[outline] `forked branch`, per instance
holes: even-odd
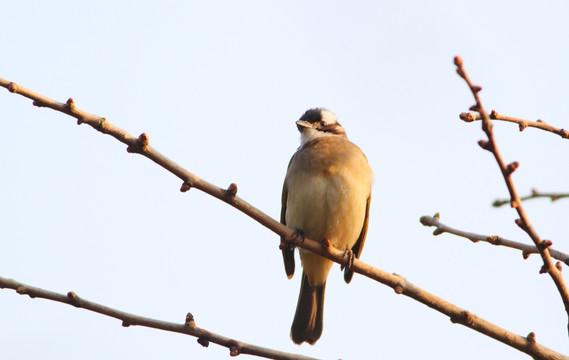
[[[18,93],[33,100],[35,105],[51,108],[77,118],[79,123],[85,123],[106,134],[113,136],[118,140],[128,145],[127,151],[143,155],[182,179],[183,183],[181,191],[186,191],[193,187],[197,188],[225,202],[246,214],[283,238],[290,243],[321,255],[344,266],[348,265],[350,258],[346,256],[345,251],[334,248],[329,241],[318,242],[307,238],[300,242],[295,242],[295,232],[260,211],[237,196],[237,186],[232,184],[226,189],[219,188],[201,179],[164,156],[151,147],[147,135],[143,134],[136,138],[99,117],[77,109],[71,98],[66,104],[59,103],[55,101],[0,78],[0,86],[5,87],[14,93]],[[529,355],[536,359],[569,359],[568,357],[536,343],[535,334],[531,333],[526,337],[512,333],[414,285],[398,274],[392,274],[366,264],[358,259],[354,259],[350,266],[353,271],[393,288],[397,294],[408,296],[449,317],[453,323],[459,323],[497,340]]]
[[[474,243],[481,242],[486,242],[493,245],[506,247],[521,250],[523,258],[526,259],[532,254],[538,254],[539,252],[536,246],[530,245],[507,239],[494,235],[483,235],[456,229],[444,224],[439,221],[440,218],[438,213],[433,216],[422,216],[419,221],[425,226],[430,226],[436,228],[432,234],[436,236],[445,233],[453,234],[470,240]],[[559,251],[549,248],[550,255],[554,258],[568,265],[569,265],[569,255]]]
[[[531,127],[554,133],[560,136],[565,139],[569,139],[569,131],[564,129],[554,127],[539,119],[535,121],[527,120],[509,116],[500,115],[496,110],[492,110],[489,115],[490,119],[498,120],[503,121],[510,122],[518,124],[520,132],[524,130],[528,127]],[[477,114],[470,112],[465,112],[460,114],[460,119],[466,122],[470,122],[484,119],[481,114]]]
[[[563,302],[567,314],[569,317],[569,290],[565,283],[561,273],[561,266],[555,266],[549,251],[552,242],[542,240],[531,224],[515,188],[511,175],[519,166],[519,162],[513,162],[507,165],[504,162],[500,153],[492,130],[493,126],[489,115],[485,110],[479,97],[480,86],[473,85],[464,68],[463,63],[461,58],[457,56],[454,60],[457,69],[457,73],[464,79],[472,93],[476,103],[469,110],[479,112],[482,119],[482,129],[489,140],[479,140],[479,145],[484,149],[490,151],[493,155],[499,167],[509,192],[510,196],[510,204],[517,212],[519,217],[516,221],[517,225],[528,234],[539,251],[544,264],[540,272],[543,273],[549,273],[557,288]]]
[[[129,313],[115,309],[83,299],[78,296],[73,292],[69,292],[65,295],[31,286],[13,280],[0,277],[0,288],[7,288],[15,290],[22,295],[27,295],[33,298],[40,298],[52,300],[88,310],[121,320],[124,327],[135,326],[141,326],[173,332],[189,335],[196,337],[198,343],[207,348],[210,342],[215,343],[228,348],[231,356],[236,356],[242,354],[247,354],[259,356],[271,359],[290,360],[300,359],[307,360],[316,360],[312,358],[300,355],[282,352],[249,344],[219,335],[196,326],[193,315],[188,313],[183,324],[174,323],[152,319]]]
[[[524,201],[532,199],[543,198],[548,198],[553,202],[563,198],[569,198],[569,193],[544,193],[540,192],[536,189],[532,189],[530,195],[520,197],[520,200]],[[492,203],[492,206],[499,207],[510,203],[510,200],[498,199]]]

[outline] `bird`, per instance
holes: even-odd
[[[372,185],[374,176],[367,159],[362,150],[348,139],[345,131],[335,114],[325,108],[314,108],[306,111],[296,123],[301,136],[301,144],[290,160],[284,182],[282,194],[281,223],[294,230],[297,238],[301,236],[318,241],[329,241],[332,246],[350,253],[350,256],[359,258],[363,249],[368,227]],[[306,342],[312,345],[320,338],[323,330],[323,310],[326,281],[333,262],[308,250],[298,248],[303,269],[299,297],[290,335],[293,342],[299,345]],[[295,271],[294,242],[290,246],[282,236],[281,245],[286,275],[291,280]],[[353,271],[347,266],[344,270],[344,281],[349,284],[353,276]]]

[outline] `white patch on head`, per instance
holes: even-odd
[[[304,129],[301,133],[301,146],[319,137],[333,136],[337,136],[336,134],[328,132],[319,131],[313,127],[309,127]],[[321,111],[322,119],[327,125],[337,123],[337,116],[329,110],[322,109]],[[314,126],[319,126],[320,124],[315,123]]]
[[[335,114],[328,110],[322,109],[324,110],[321,110],[322,119],[326,124],[330,124],[338,122],[337,121],[337,117]]]

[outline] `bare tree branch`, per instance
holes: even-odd
[[[183,180],[181,191],[186,191],[193,187],[203,191],[225,202],[243,212],[261,224],[282,237],[288,242],[321,255],[344,266],[350,266],[353,271],[393,288],[397,294],[402,294],[418,301],[437,311],[449,316],[452,322],[461,324],[497,340],[529,355],[535,359],[569,359],[568,357],[537,343],[533,332],[526,337],[515,334],[485,320],[441,298],[422,289],[407,281],[404,277],[378,269],[359,260],[346,256],[346,252],[335,248],[331,245],[329,240],[324,240],[320,242],[307,238],[297,241],[295,232],[270,217],[236,196],[237,188],[236,184],[231,184],[227,190],[221,189],[201,179],[164,156],[150,146],[147,135],[143,133],[137,138],[114,126],[104,119],[76,108],[72,99],[68,100],[66,104],[60,103],[0,78],[0,86],[5,87],[13,93],[17,93],[34,100],[34,105],[51,108],[77,118],[79,124],[85,123],[90,125],[99,131],[112,136],[118,140],[128,145],[127,151],[140,154],[147,157]]]
[[[489,116],[491,120],[492,119],[516,123],[519,125],[520,132],[529,127],[537,128],[542,130],[551,132],[560,136],[565,139],[569,139],[569,131],[564,129],[557,128],[548,124],[543,121],[539,119],[536,121],[532,121],[513,117],[501,115],[495,110],[492,110]],[[460,119],[466,122],[471,122],[484,119],[481,114],[469,113],[464,112],[460,114]]]
[[[498,246],[503,246],[515,249],[521,250],[523,258],[527,259],[530,254],[540,253],[536,246],[525,244],[511,240],[505,239],[499,236],[493,235],[482,235],[455,229],[440,222],[439,219],[440,217],[438,213],[433,216],[422,216],[419,221],[425,226],[432,226],[437,227],[432,234],[436,236],[444,233],[448,233],[469,239],[474,243],[480,242],[480,241],[489,243]],[[551,248],[549,250],[552,257],[563,262],[567,265],[569,265],[569,255]]]
[[[511,207],[516,209],[519,217],[515,223],[528,234],[538,249],[544,264],[540,272],[543,273],[549,273],[556,286],[561,297],[567,314],[569,317],[569,290],[566,285],[562,276],[560,263],[558,266],[554,265],[549,249],[552,243],[547,240],[542,240],[531,224],[515,188],[511,175],[519,166],[519,162],[513,162],[507,165],[504,162],[497,146],[492,129],[493,125],[488,114],[484,109],[478,94],[482,88],[473,84],[463,68],[462,59],[458,56],[454,58],[454,62],[457,67],[457,73],[464,79],[472,93],[476,103],[469,109],[479,113],[482,118],[482,128],[489,140],[480,140],[479,145],[484,149],[490,151],[493,155],[501,171],[510,195],[510,201]]]
[[[532,189],[530,195],[520,197],[520,200],[524,201],[527,200],[539,198],[549,198],[552,202],[560,199],[569,197],[569,193],[541,193],[536,189]],[[506,204],[510,204],[510,200],[497,199],[491,204],[495,207],[499,207]]]
[[[0,288],[7,288],[15,290],[18,294],[30,296],[32,298],[41,298],[55,301],[81,308],[121,320],[124,327],[132,326],[136,325],[189,335],[193,336],[198,338],[198,343],[206,347],[212,342],[228,348],[231,356],[236,356],[242,354],[246,354],[264,357],[269,359],[292,360],[299,359],[310,360],[314,360],[314,358],[274,350],[253,345],[225,337],[200,328],[195,325],[194,319],[192,314],[188,313],[184,324],[180,324],[152,319],[132,314],[118,310],[83,299],[79,297],[73,292],[69,292],[65,295],[24,284],[11,279],[0,277]]]

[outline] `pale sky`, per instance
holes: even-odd
[[[463,230],[532,242],[514,223],[517,214],[510,207],[492,208],[491,202],[508,194],[493,157],[476,144],[484,136],[478,123],[464,124],[457,116],[474,104],[470,92],[455,72],[452,57],[460,54],[473,81],[482,86],[481,96],[486,108],[531,120],[539,118],[561,128],[568,128],[569,72],[566,68],[569,5],[562,1],[432,1],[428,2],[254,1],[99,1],[95,3],[34,0],[2,3],[0,76],[62,102],[73,96],[78,108],[101,116],[134,135],[146,132],[154,148],[205,180],[224,188],[235,181],[239,196],[278,220],[282,185],[288,161],[300,143],[294,122],[310,107],[325,107],[337,114],[350,139],[364,150],[375,173],[369,233],[361,259],[383,270],[400,274],[416,285],[519,335],[535,332],[539,343],[568,355],[567,316],[551,278],[538,274],[542,261],[535,255],[524,261],[519,251],[469,241],[446,234],[436,237],[418,222],[421,216],[440,212],[443,223]],[[180,194],[181,181],[142,156],[127,153],[124,145],[61,113],[32,106],[31,101],[0,89],[0,166],[1,170],[0,203],[0,276],[61,293],[73,290],[81,297],[142,316],[182,323],[190,311],[199,327],[252,344],[327,359],[457,359],[524,359],[526,355],[465,327],[451,323],[447,317],[358,274],[348,286],[335,265],[327,283],[322,338],[314,345],[294,346],[289,336],[300,284],[300,268],[292,280],[286,280],[277,236],[231,207],[195,189]],[[10,290],[0,290],[0,357],[25,359],[221,359],[229,357],[227,349],[213,344],[205,349],[192,337],[139,327],[123,328],[117,320],[55,302],[21,296]],[[520,133],[516,125],[500,123],[495,126],[496,138],[505,160],[521,162],[513,178],[521,196],[534,187],[544,191],[568,191],[566,159],[569,142],[553,134],[530,128]],[[568,252],[567,223],[569,201],[530,200],[524,206],[541,237],[552,240],[556,249]]]

